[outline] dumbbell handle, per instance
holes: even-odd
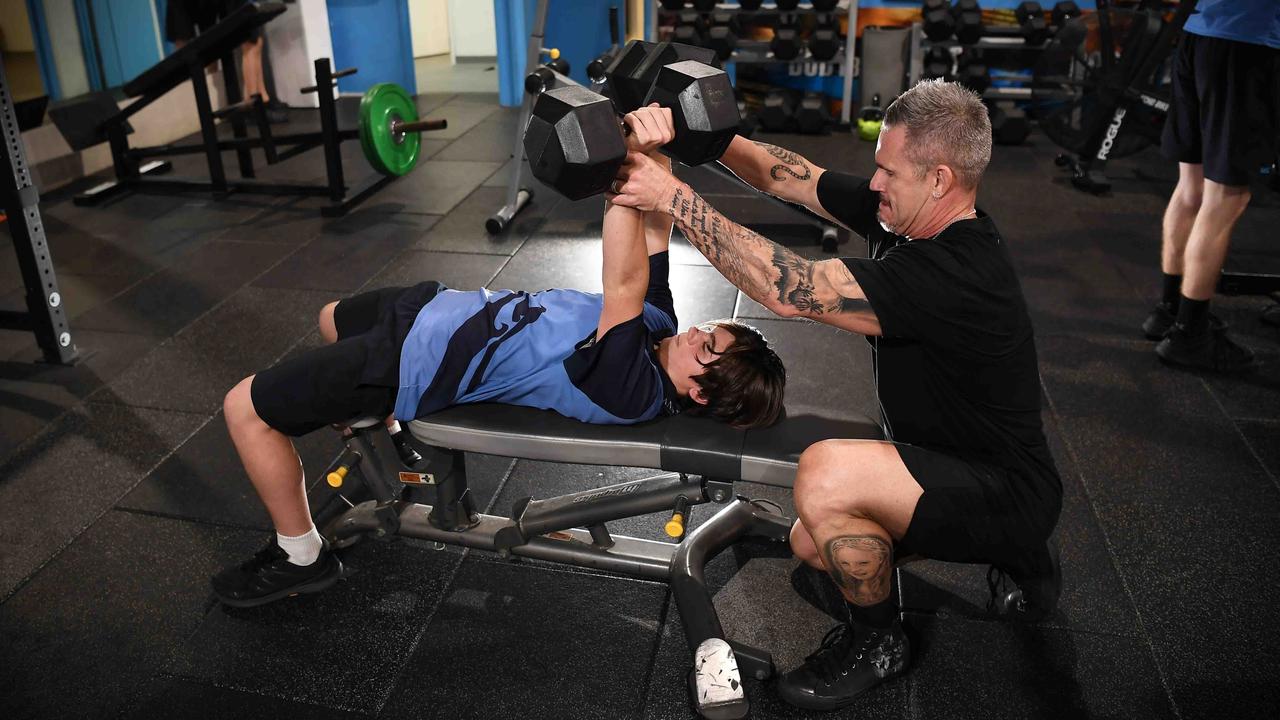
[[[398,121],[393,121],[391,125],[391,129],[393,133],[406,133],[439,130],[447,128],[447,119],[434,119],[428,118],[410,122]]]

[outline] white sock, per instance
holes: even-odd
[[[389,424],[387,426],[388,430],[391,435],[395,435],[401,432],[402,429],[398,421],[394,420]]]
[[[277,533],[277,541],[279,546],[286,551],[290,563],[301,566],[307,566],[314,563],[317,559],[322,546],[321,538],[317,530],[313,525],[310,530],[302,535],[294,537],[287,536]]]

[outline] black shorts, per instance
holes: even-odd
[[[1246,186],[1261,167],[1275,161],[1276,137],[1280,129],[1280,50],[1260,45],[1183,33],[1171,72],[1172,101],[1162,138],[1162,151],[1167,158],[1183,163],[1202,164],[1205,178],[1225,185]]]
[[[301,436],[323,427],[363,417],[386,417],[392,413],[399,384],[399,353],[417,312],[444,288],[439,283],[426,282],[407,288],[387,288],[368,292],[340,301],[334,311],[338,342],[314,349],[258,373],[251,384],[251,398],[256,414],[271,427],[289,436]]]
[[[1043,547],[1057,522],[1061,507],[1061,485],[1058,480],[984,463],[967,461],[947,454],[900,443],[895,445],[906,467],[924,490],[904,537],[897,543],[896,554],[900,557],[915,555],[943,561],[967,563],[989,563],[1016,567]]]
[[[165,22],[166,37],[170,42],[190,41],[199,33],[206,32],[218,22],[232,13],[250,0],[168,0],[166,7]],[[256,39],[262,36],[262,26],[258,25],[251,33],[251,38]]]

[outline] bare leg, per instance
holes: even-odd
[[[1171,197],[1163,218],[1161,266],[1164,273],[1170,275],[1181,275],[1184,271],[1184,252],[1197,214],[1201,206],[1204,187],[1203,166],[1198,164],[1179,163],[1179,181]]]
[[[268,425],[259,417],[252,404],[250,389],[254,376],[250,376],[239,383],[226,396],[223,407],[228,430],[250,480],[267,510],[278,533],[287,536],[301,536],[313,528],[305,490],[305,481],[300,459],[289,438]]]
[[[265,84],[263,72],[262,56],[263,42],[261,38],[242,44],[242,76],[245,98],[250,97],[254,94],[260,94],[264,103],[270,100]]]
[[[1185,267],[1182,288],[1182,296],[1195,300],[1207,300],[1213,297],[1221,274],[1234,226],[1250,201],[1251,195],[1248,186],[1229,186],[1205,179],[1203,199],[1188,239],[1184,256]]]
[[[891,586],[893,540],[904,535],[923,490],[911,475],[891,443],[873,441],[833,440],[814,444],[801,455],[794,491],[799,521],[842,594],[854,606],[872,606],[888,600]],[[793,549],[798,543],[805,552],[803,537],[796,543],[797,531],[792,529]]]

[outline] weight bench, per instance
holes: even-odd
[[[790,488],[800,454],[815,441],[831,438],[882,438],[880,426],[868,419],[839,420],[812,415],[791,416],[771,428],[741,431],[710,419],[674,416],[632,426],[590,425],[551,412],[503,405],[475,404],[453,407],[407,424],[424,458],[416,467],[389,474],[382,465],[374,439],[390,441],[381,419],[366,418],[348,425],[345,449],[312,494],[316,526],[335,547],[342,547],[363,536],[405,536],[496,552],[502,557],[521,556],[670,582],[689,645],[695,652],[711,639],[727,642],[741,672],[763,681],[775,672],[770,652],[726,639],[703,576],[705,564],[732,544],[749,536],[786,544],[792,522],[766,501],[753,501],[734,493],[738,479]],[[652,468],[664,474],[547,499],[522,498],[515,503],[508,517],[476,513],[466,482],[465,452],[567,463]],[[672,513],[665,529],[673,543],[611,535],[606,525],[608,521],[660,512]],[[705,702],[691,671],[690,688],[698,711],[708,718],[735,718],[744,716],[748,705],[739,685],[732,701]],[[685,533],[689,508],[707,502],[719,507],[714,516]],[[433,486],[433,506],[406,500],[406,488]]]

